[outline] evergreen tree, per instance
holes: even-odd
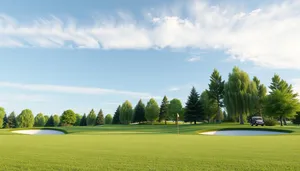
[[[104,125],[104,117],[102,109],[101,108],[97,116],[96,121],[96,125]]]
[[[148,101],[148,102],[145,109],[145,116],[148,122],[149,120],[153,125],[153,122],[157,120],[159,118],[159,114],[160,110],[158,105],[156,101],[152,98]]]
[[[161,104],[160,109],[159,117],[159,121],[160,123],[163,119],[165,121],[165,125],[166,123],[167,125],[168,115],[169,102],[166,96],[164,96],[164,97]]]
[[[271,89],[270,93],[269,94],[265,99],[264,108],[264,113],[269,116],[280,119],[281,127],[283,124],[283,120],[286,118],[293,118],[296,114],[296,112],[300,110],[300,104],[298,99],[297,98],[298,94],[293,92],[293,88],[292,85],[290,85],[285,81],[281,79],[278,75],[274,75],[273,79],[272,77],[272,82],[269,88]]]
[[[14,112],[12,112],[8,117],[8,124],[10,128],[16,128],[17,126],[17,122],[16,117]]]
[[[74,125],[75,126],[80,126],[80,124],[82,116],[80,114],[76,114],[76,121]]]
[[[300,125],[300,112],[297,112],[297,114],[293,120],[292,119],[293,124]]]
[[[54,117],[51,115],[48,120],[45,126],[48,127],[54,127],[55,125],[54,121]]]
[[[120,121],[119,117],[120,119],[120,114],[121,106],[118,106],[118,107],[113,117],[112,125],[113,124],[120,124]]]
[[[145,114],[145,106],[142,101],[143,100],[139,100],[138,104],[135,106],[133,120],[134,124],[136,122],[140,123],[146,121]]]
[[[6,114],[5,113],[3,120],[3,128],[9,128],[8,119]]]
[[[199,121],[204,118],[204,114],[201,103],[199,99],[199,95],[195,88],[193,87],[186,103],[184,119],[185,122],[194,122],[195,125],[197,121]]]
[[[209,96],[209,98],[215,101],[216,101],[218,107],[217,108],[218,110],[216,119],[217,123],[220,123],[221,121],[221,107],[223,107],[224,89],[225,81],[223,81],[221,76],[217,70],[215,68],[214,70],[211,76],[210,75],[210,80],[209,89],[207,92]]]
[[[84,117],[82,117],[80,122],[80,126],[87,126],[87,118],[85,112],[83,116]]]
[[[87,118],[87,125],[90,126],[94,126],[96,122],[96,115],[93,109],[92,109],[88,115]]]
[[[133,116],[133,111],[131,103],[127,100],[122,104],[121,108],[120,113],[119,119],[120,117],[120,122],[123,124],[130,124],[132,120]]]

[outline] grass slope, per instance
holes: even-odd
[[[238,137],[204,136],[195,134],[200,130],[207,130],[238,127],[248,128],[248,126],[243,126],[228,124],[220,125],[202,125],[195,126],[185,125],[181,127],[181,131],[182,135],[176,135],[177,130],[175,126],[146,125],[140,126],[136,125],[124,126],[76,127],[64,128],[71,134],[63,135],[40,136],[12,135],[6,130],[0,130],[0,144],[1,148],[0,163],[0,170],[37,170],[41,171],[46,170],[114,170],[184,170],[190,171],[195,170],[228,170],[232,171],[237,170],[296,170],[300,167],[299,158],[300,158],[299,147],[300,136],[298,135],[300,131],[299,127],[288,127],[283,129],[296,131],[290,135]],[[135,132],[141,132],[137,135]]]

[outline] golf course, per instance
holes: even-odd
[[[299,150],[300,132],[300,127],[291,125],[286,126],[252,127],[249,125],[240,125],[236,123],[224,123],[220,124],[203,124],[191,125],[189,124],[179,125],[179,133],[176,125],[111,125],[79,127],[74,126],[70,127],[51,128],[51,129],[64,131],[65,135],[22,135],[11,132],[22,128],[0,130],[0,141],[1,151],[0,170],[37,170],[41,171],[52,170],[123,170],[184,170],[188,171],[195,170],[276,170],[297,170],[300,166],[299,160],[300,156]],[[249,129],[258,130],[262,129],[279,130],[287,133],[282,135],[246,136],[227,136],[205,135],[199,134],[202,132],[223,129]]]

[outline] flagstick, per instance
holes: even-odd
[[[179,114],[177,114],[177,124],[178,136],[180,134],[179,129],[179,121],[178,123],[179,119]]]

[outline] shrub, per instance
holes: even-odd
[[[269,118],[265,118],[264,121],[265,125],[268,126],[275,126],[277,123],[277,121],[273,119]]]

